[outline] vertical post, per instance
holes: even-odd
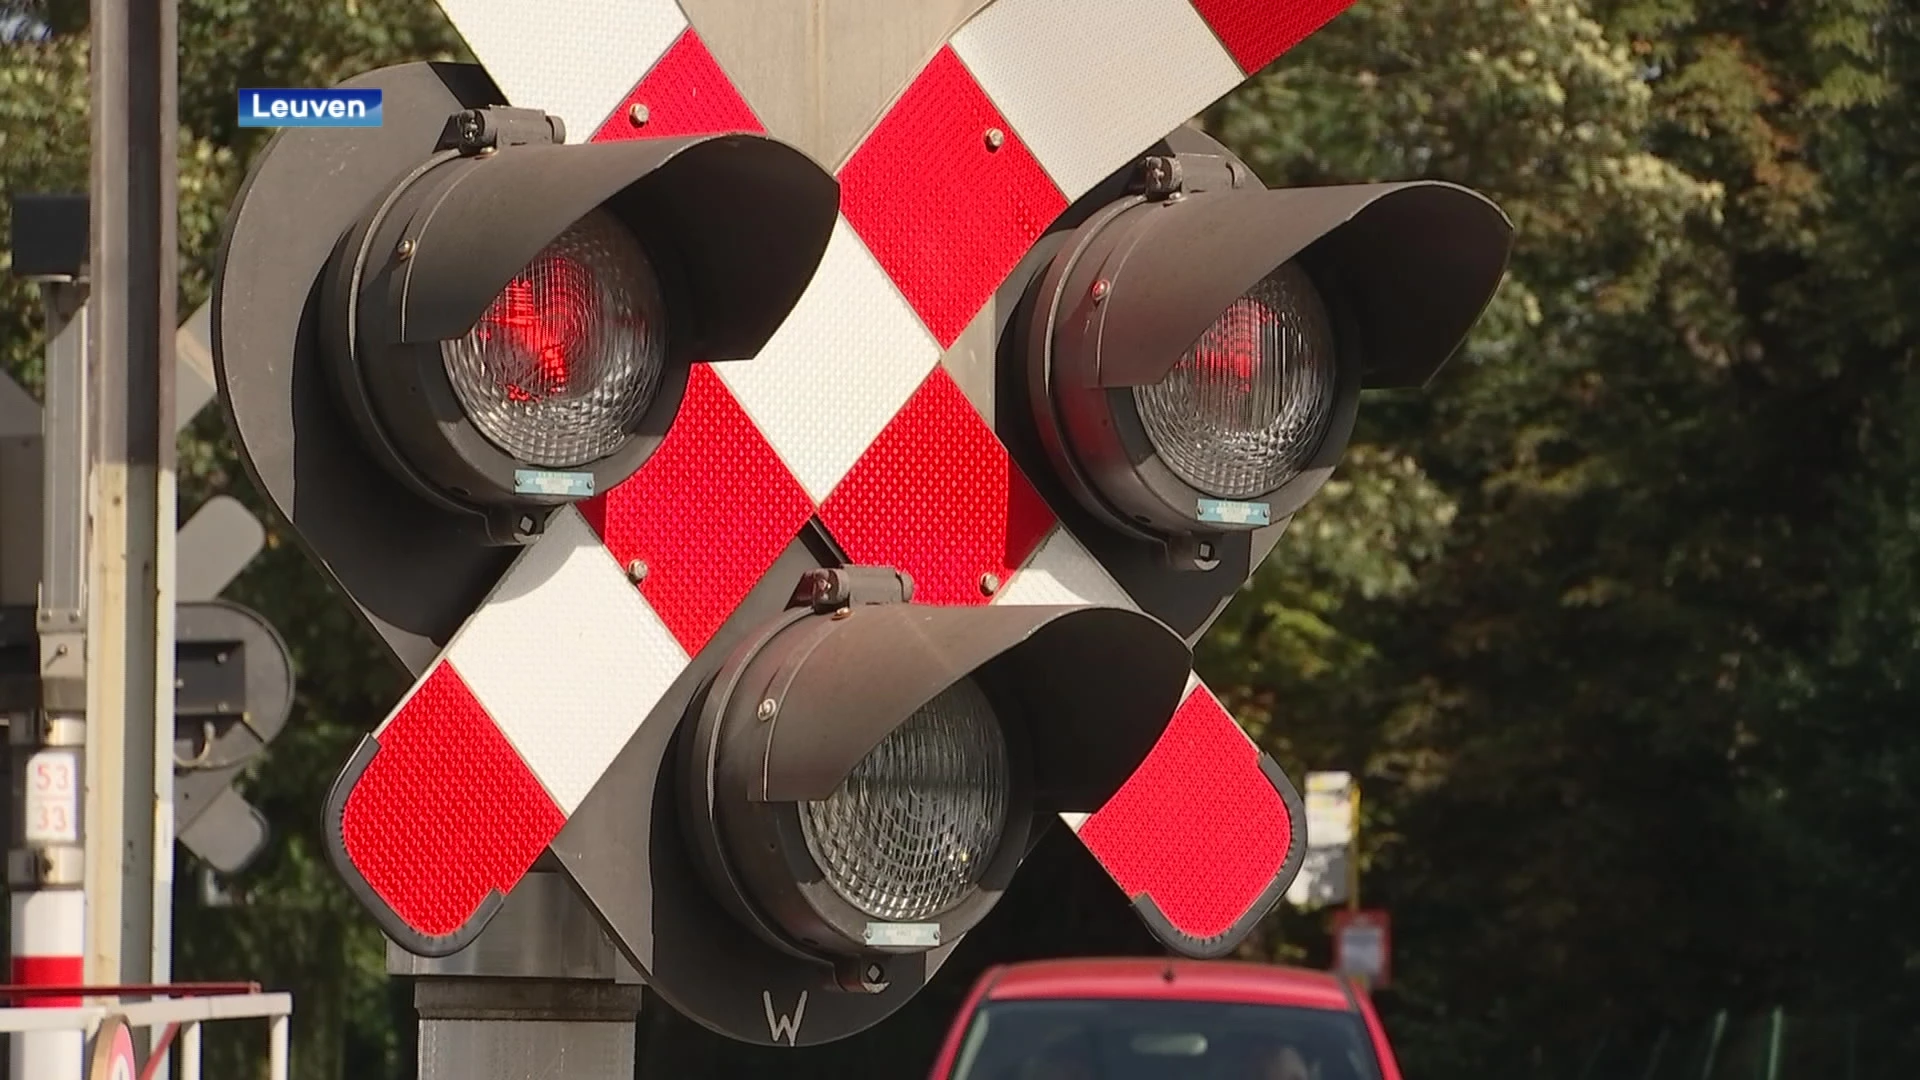
[[[43,283],[46,314],[46,375],[42,430],[39,585],[34,620],[39,666],[36,697],[15,713],[9,732],[16,756],[17,823],[8,868],[12,923],[12,980],[21,984],[70,985],[83,981],[87,915],[82,802],[85,738],[85,551],[87,522],[84,477],[88,457],[87,322],[81,310],[87,287],[71,280]],[[78,1032],[51,1031],[19,1034],[11,1040],[11,1076],[78,1080],[83,1069],[84,1037]],[[80,1004],[79,999],[40,999],[32,1004],[66,1008]]]
[[[180,1034],[180,1080],[201,1080],[202,1036],[202,1024],[195,1022],[188,1022],[182,1026]]]
[[[1347,910],[1355,914],[1362,910],[1360,887],[1359,851],[1360,819],[1360,790],[1357,778],[1349,781],[1349,808],[1350,820],[1346,857]],[[1353,983],[1363,993],[1370,992],[1370,977],[1357,973],[1352,976]]]
[[[1727,1014],[1724,1009],[1715,1014],[1703,1065],[1700,1080],[1711,1080],[1718,1060],[1718,1052],[1724,1036],[1727,1023]]]
[[[1360,845],[1361,817],[1360,810],[1361,790],[1357,778],[1350,783],[1350,811],[1352,824],[1349,833],[1347,859],[1348,910],[1354,912],[1362,910],[1360,887]]]
[[[1671,1028],[1663,1027],[1659,1031],[1649,1056],[1647,1067],[1641,1080],[1655,1080],[1671,1032]]]
[[[177,114],[176,0],[92,0],[92,210],[93,302],[89,305],[98,427],[90,489],[94,520],[89,586],[87,807],[88,981],[98,983],[162,982],[168,977],[171,927],[172,537],[174,526],[174,378]]]
[[[1768,1047],[1764,1067],[1764,1080],[1779,1080],[1779,1069],[1783,1038],[1784,1014],[1783,1007],[1776,1006],[1771,1014],[1769,1025]]]
[[[288,1080],[290,1057],[290,1016],[282,1015],[271,1017],[269,1021],[269,1072],[270,1080]]]
[[[447,958],[419,958],[389,943],[388,973],[413,977],[419,1035],[418,1080],[520,1080],[543,1075],[562,1062],[567,1076],[581,1080],[627,1080],[635,1074],[636,1026],[642,991],[639,979],[559,872],[535,869],[519,883],[475,943]]]

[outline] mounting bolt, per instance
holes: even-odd
[[[996,151],[1004,145],[1006,137],[1004,131],[998,128],[988,128],[984,134],[985,146],[989,152]]]
[[[626,574],[631,582],[637,584],[645,580],[649,572],[647,564],[643,560],[635,559],[627,564]]]
[[[997,593],[1003,584],[996,574],[990,572],[982,575],[979,584],[980,591],[985,595],[991,596]]]
[[[1180,194],[1184,186],[1183,173],[1180,162],[1176,157],[1156,156],[1145,159],[1140,180],[1145,194],[1150,198],[1173,198]]]
[[[416,243],[412,238],[400,240],[395,250],[395,258],[400,261],[406,261],[412,257],[416,249]]]
[[[1095,281],[1091,287],[1090,293],[1091,297],[1096,303],[1104,300],[1110,294],[1111,286],[1109,279],[1102,278]]]
[[[629,109],[627,114],[631,126],[638,128],[647,124],[650,118],[650,111],[644,103],[634,103]]]
[[[769,698],[761,700],[756,712],[757,719],[763,722],[771,720],[777,711],[777,704],[773,699]]]

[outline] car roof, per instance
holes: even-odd
[[[1340,981],[1329,973],[1293,967],[1229,961],[1194,961],[1145,958],[1100,958],[1033,961],[1009,965],[999,970],[985,996],[989,1000],[1084,999],[1134,999],[1200,1001],[1287,1006],[1343,1012],[1355,1011],[1353,1001]]]

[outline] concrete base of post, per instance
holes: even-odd
[[[513,978],[424,978],[416,980],[415,1003],[419,1016],[418,1076],[420,1080],[527,1080],[557,1076],[580,1080],[630,1080],[635,1071],[635,1032],[643,994],[640,985],[598,981]]]
[[[560,873],[540,868],[524,877],[474,943],[447,958],[420,958],[389,942],[388,973],[415,979],[414,997],[419,1019],[418,1080],[532,1080],[563,1076],[571,1080],[631,1080],[635,1070],[635,1039],[642,992],[640,980]]]

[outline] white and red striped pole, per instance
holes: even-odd
[[[72,987],[84,983],[85,892],[78,888],[53,888],[11,894],[11,982],[22,987]],[[79,1080],[83,1068],[84,1034],[78,1029],[70,1031],[42,1031],[18,1033],[11,1035],[9,1076],[22,1080]],[[22,996],[9,1004],[20,1007],[66,1008],[82,1005],[81,997]]]
[[[16,534],[6,558],[25,588],[3,599],[31,613],[31,625],[15,627],[38,653],[38,677],[32,685],[13,684],[0,708],[6,709],[15,793],[7,878],[10,897],[10,982],[28,987],[76,986],[85,983],[86,905],[82,820],[85,751],[83,542],[87,510],[85,492],[87,322],[82,309],[87,287],[76,280],[42,282],[49,334],[46,349],[46,406],[36,424],[43,477],[33,513],[20,513],[20,522],[40,534],[31,540]],[[13,1080],[80,1080],[84,1067],[81,1031],[14,1033],[8,1041]],[[11,1007],[69,1007],[83,1004],[78,997],[28,996],[4,1002]]]

